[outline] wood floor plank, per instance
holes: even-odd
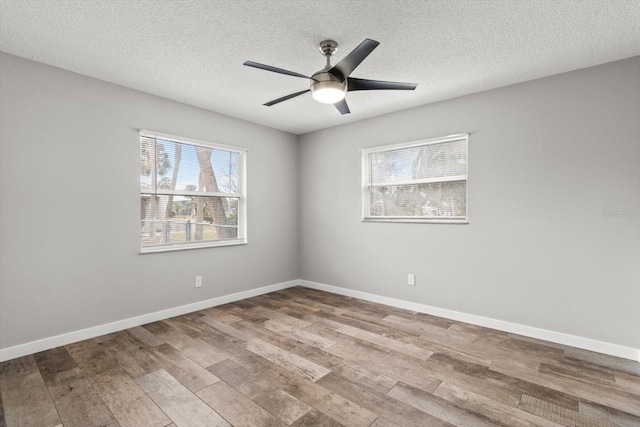
[[[341,358],[324,351],[320,351],[314,347],[304,345],[300,345],[293,351],[306,359],[325,367],[333,373],[337,374],[354,382],[380,392],[385,393],[393,387],[397,382],[397,380],[381,373],[372,371],[356,363],[350,363]]]
[[[312,407],[347,426],[358,427],[370,426],[377,417],[376,414],[339,395],[335,394],[312,382],[306,383],[301,382],[301,380],[289,378],[284,380],[280,385],[285,391]]]
[[[640,363],[626,359],[616,357],[574,348],[565,350],[564,355],[567,360],[577,360],[590,362],[599,365],[640,377]]]
[[[100,342],[101,346],[114,357],[119,366],[129,375],[134,379],[155,371],[162,367],[146,353],[139,348],[134,339],[129,338],[129,335],[121,331],[115,334],[113,338],[107,341]]]
[[[434,353],[420,347],[370,332],[366,331],[346,325],[345,325],[336,330],[337,332],[382,346],[392,350],[397,351],[422,360],[427,360]]]
[[[493,358],[475,353],[472,349],[473,344],[465,341],[459,341],[451,340],[447,345],[442,345],[429,338],[424,335],[417,337],[400,337],[399,339],[404,342],[415,345],[419,347],[430,351],[434,353],[448,356],[452,358],[473,364],[488,367],[492,364]]]
[[[301,342],[289,336],[280,334],[265,328],[262,324],[255,323],[243,320],[234,324],[234,327],[253,336],[253,337],[269,343],[290,352],[301,343]]]
[[[153,334],[157,337],[161,334],[170,332],[176,329],[167,323],[163,321],[158,321],[143,325],[142,328]]]
[[[71,356],[65,347],[59,347],[49,350],[34,354],[34,359],[37,365],[62,422],[65,427],[81,427],[104,426],[115,421],[111,413],[74,359]]]
[[[251,334],[241,330],[233,326],[229,325],[225,323],[209,317],[203,315],[199,320],[204,323],[210,326],[216,330],[228,336],[244,342],[250,341],[254,338]]]
[[[640,378],[634,375],[632,375],[622,372],[614,372],[615,382],[615,387],[632,394],[640,395]]]
[[[387,395],[412,406],[436,418],[457,426],[482,427],[491,427],[495,425],[491,422],[486,420],[483,416],[460,409],[450,404],[443,399],[407,385],[403,384],[398,384],[387,393]]]
[[[603,386],[597,386],[583,383],[562,377],[550,376],[529,369],[524,365],[520,364],[515,360],[508,361],[498,360],[491,365],[491,370],[516,378],[547,387],[550,389],[556,390],[609,407],[640,416],[640,399],[636,396],[607,387]]]
[[[512,390],[499,383],[495,384],[486,382],[481,375],[489,369],[483,367],[475,367],[460,366],[460,363],[453,360],[443,361],[444,357],[439,357],[424,363],[416,363],[415,359],[396,352],[390,352],[383,360],[384,366],[397,371],[392,376],[413,387],[431,392],[439,385],[440,381],[445,381],[462,388],[514,407],[519,403],[521,392]],[[422,376],[432,379],[427,385],[434,387],[430,390],[415,384]],[[476,371],[477,368],[483,369],[483,371]]]
[[[184,386],[176,379],[163,369],[138,378],[136,382],[146,393],[178,427],[223,427],[232,426],[228,422]]]
[[[247,369],[251,370],[263,380],[272,387],[278,388],[335,420],[353,427],[368,426],[377,418],[375,414],[344,398],[331,392],[311,381],[249,351],[237,343],[232,343],[223,350],[228,357]],[[245,389],[238,389],[245,394]]]
[[[258,324],[262,324],[266,321],[274,317],[274,315],[269,315],[269,310],[263,306],[257,306],[237,314],[241,317],[241,320]],[[273,311],[273,313],[277,313],[277,311]]]
[[[276,418],[253,401],[237,391],[222,381],[205,388],[197,393],[197,396],[212,408],[234,426],[271,427],[284,427],[286,424]]]
[[[461,409],[464,409],[484,417],[498,425],[503,425],[511,427],[531,427],[535,426],[546,427],[557,427],[561,425],[551,421],[483,396],[460,388],[444,382],[442,382],[433,393],[434,395],[442,398],[451,404]]]
[[[301,314],[300,317],[303,320],[307,321],[312,324],[304,328],[310,330],[318,329],[319,328],[328,331],[335,331],[340,327],[344,326],[344,324],[326,317],[322,317],[322,312],[318,315],[314,314]],[[287,307],[280,310],[285,313],[289,313],[291,316],[296,315],[296,313],[292,311]]]
[[[549,402],[523,394],[519,408],[524,411],[537,415],[541,417],[565,426],[572,427],[584,426],[601,427],[616,427],[614,423],[598,418],[572,411]]]
[[[425,413],[401,401],[384,394],[353,383],[332,373],[319,380],[318,384],[335,393],[349,399],[360,406],[371,411],[386,417],[391,418],[400,426],[418,426],[422,425],[439,426],[447,426],[448,424],[442,420]]]
[[[301,418],[291,425],[294,427],[307,427],[311,426],[316,427],[344,427],[344,425],[317,410],[313,409],[313,410],[306,414]]]
[[[580,400],[579,413],[585,415],[595,418],[608,420],[621,427],[636,427],[640,426],[640,417],[608,407],[584,400]]]
[[[295,328],[301,329],[310,326],[311,322],[304,320],[299,319],[295,317],[287,315],[285,312],[279,311],[267,310],[267,313],[273,314],[273,317],[270,317],[270,320],[277,320],[279,323],[284,324],[290,327]]]
[[[65,347],[59,347],[34,354],[33,357],[45,382],[46,383],[52,381],[59,372],[64,372],[78,367],[77,363],[70,355]]]
[[[204,368],[219,362],[225,359],[225,356],[216,351],[216,349],[204,342],[193,338],[187,335],[178,329],[163,333],[158,335],[161,339],[192,360],[199,365]]]
[[[382,417],[377,417],[379,418],[369,427],[399,427],[398,424],[392,422],[387,419]]]
[[[143,350],[165,370],[175,377],[191,391],[196,392],[219,381],[220,380],[204,368],[197,364],[174,348],[167,344]]]
[[[235,339],[218,335],[206,335],[201,337],[202,340],[207,342],[213,346],[228,358],[247,369],[252,370],[271,362],[259,355],[250,351],[246,347],[246,343],[237,341]]]
[[[6,427],[6,423],[4,407],[2,396],[2,394],[0,391],[0,427]]]
[[[311,381],[316,381],[330,372],[330,370],[301,357],[277,347],[259,339],[253,339],[246,344],[247,349],[269,360],[278,365]]]
[[[269,320],[264,323],[264,327],[269,330],[278,334],[289,337],[301,343],[303,343],[316,348],[323,349],[335,344],[335,342],[295,326],[290,325],[279,321],[280,320]]]
[[[532,383],[497,372],[493,371],[482,366],[476,366],[439,354],[435,354],[430,360],[432,363],[430,367],[439,373],[435,376],[442,377],[445,382],[447,377],[450,376],[452,380],[458,380],[462,378],[458,373],[463,374],[467,379],[470,382],[480,386],[479,388],[487,391],[492,390],[508,394],[518,399],[523,392],[533,396],[548,400],[550,399],[559,405],[571,410],[577,411],[579,399],[567,393]],[[457,373],[451,375],[451,370]],[[473,386],[470,390],[475,390]]]
[[[61,420],[64,427],[101,427],[116,421],[98,393],[83,373],[80,368],[74,368],[56,374],[53,378],[46,382],[48,390],[56,407]]]
[[[182,333],[192,338],[197,339],[201,334],[208,332],[205,328],[197,323],[196,322],[202,315],[201,313],[195,312],[169,319],[165,319],[164,322],[171,326]]]
[[[615,376],[611,373],[605,373],[584,368],[577,368],[566,365],[559,365],[544,363],[540,363],[538,370],[539,372],[550,375],[555,375],[576,380],[577,381],[585,382],[595,384],[605,384],[611,386],[615,386]]]
[[[464,332],[472,333],[478,335],[478,337],[498,337],[507,338],[510,334],[507,332],[500,331],[482,326],[470,324],[469,323],[459,322],[447,319],[438,318],[435,316],[426,315],[426,314],[417,313],[416,317],[424,318],[425,321],[432,321],[435,319],[441,319],[446,322],[450,322],[448,328],[454,330]],[[427,316],[426,318],[423,316]]]
[[[89,339],[65,346],[71,356],[88,377],[90,376],[117,368],[118,364],[114,357],[110,354],[101,346],[93,340]]]
[[[433,376],[454,382],[460,382],[462,387],[480,394],[493,397],[502,400],[496,396],[510,396],[519,401],[521,394],[525,393],[546,400],[552,401],[559,405],[571,410],[577,411],[579,399],[573,395],[554,389],[533,383],[482,367],[467,364],[440,354],[436,354],[429,360],[432,362],[430,368],[437,372]],[[518,402],[513,405],[517,406]]]
[[[61,421],[42,377],[33,357],[29,355],[1,363],[0,372],[0,420],[8,426],[44,426],[48,427],[57,426],[62,426]]]
[[[229,359],[207,368],[213,373],[227,383],[254,401],[263,408],[265,409],[288,425],[292,424],[309,412],[312,408],[289,394],[278,388],[272,383],[262,378],[259,372],[251,371],[241,366],[230,359]]]
[[[338,315],[343,314],[346,310],[332,305],[327,301],[323,302],[316,299],[302,298],[298,297],[286,302],[280,302],[281,306],[280,310],[287,308],[291,308],[295,310],[299,310],[307,314],[317,313],[318,315],[322,315],[326,313],[332,313]]]
[[[120,367],[115,369],[97,374],[91,377],[90,380],[118,422],[121,427],[137,427],[141,426],[156,427],[163,427],[171,423],[169,419],[141,388]]]
[[[269,295],[267,295],[269,302],[275,306],[277,310],[281,310],[282,308],[286,308],[294,310],[300,313],[304,313],[309,314],[314,313],[318,311],[318,309],[312,306],[303,303],[299,303],[294,300],[282,301],[275,299]]]
[[[361,365],[367,365],[376,361],[382,358],[392,351],[388,348],[363,340],[353,337],[348,337],[337,332],[327,330],[323,328],[313,328],[309,327],[308,329],[319,335],[331,339],[337,343],[323,350],[346,360],[359,360]]]
[[[155,335],[143,327],[139,326],[125,330],[125,332],[131,336],[135,340],[140,344],[147,347],[153,347],[158,346],[164,344],[164,341],[163,341]]]
[[[428,339],[441,344],[451,345],[452,341],[459,341],[462,343],[473,343],[478,337],[477,335],[472,333],[453,330],[436,326],[414,319],[410,320],[405,317],[401,317],[396,315],[389,315],[382,320],[388,323],[407,326],[419,332],[417,335],[421,335]]]
[[[394,337],[395,333],[403,334],[407,334],[415,336],[420,336],[422,333],[421,329],[416,327],[408,322],[391,322],[384,320],[388,317],[392,317],[392,315],[381,319],[379,316],[372,316],[357,312],[346,311],[340,315],[346,318],[351,319],[371,325],[372,328],[376,328],[369,331]]]
[[[209,308],[201,310],[198,313],[204,316],[206,316],[224,323],[230,324],[239,321],[243,319],[218,307],[212,307],[214,308]]]
[[[459,325],[458,323],[452,320],[426,314],[422,313],[410,312],[397,312],[387,316],[393,316],[393,317],[405,319],[411,322],[417,322],[423,325],[428,325],[438,327],[443,329],[447,329],[455,325]],[[460,332],[473,333],[465,329],[460,328],[456,329]]]
[[[408,334],[394,327],[394,325],[380,325],[361,319],[364,315],[352,312],[343,312],[339,313],[329,312],[323,310],[316,313],[321,317],[338,323],[342,326],[348,326],[356,329],[373,333],[381,336],[385,336],[392,339],[398,339],[409,335],[415,337],[415,335]]]
[[[418,360],[410,356],[402,354],[405,358],[400,357],[406,364],[396,362],[397,357],[389,358],[386,356],[395,352],[389,351],[378,353],[371,350],[370,346],[359,345],[356,341],[349,343],[344,343],[340,342],[324,350],[328,353],[344,360],[350,364],[358,366],[365,366],[366,370],[379,377],[388,377],[403,382],[431,393],[441,381],[425,373],[416,374],[415,365]]]
[[[305,415],[311,410],[311,407],[302,402],[291,395],[280,389],[273,389],[269,387],[267,382],[263,380],[252,383],[252,387],[247,392],[256,403],[267,410],[288,425],[292,424]]]

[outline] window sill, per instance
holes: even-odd
[[[198,244],[179,244],[167,246],[160,246],[140,247],[140,254],[144,254],[179,251],[198,249],[231,246],[248,244],[247,239],[235,239],[233,240],[229,240],[213,242],[209,242]]]
[[[469,221],[466,219],[431,219],[409,218],[378,218],[368,217],[361,220],[363,222],[392,223],[413,223],[436,224],[451,224],[468,225]]]

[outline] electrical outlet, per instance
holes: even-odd
[[[413,274],[408,274],[408,278],[407,281],[408,285],[413,286],[415,286],[415,275]]]
[[[202,287],[202,276],[195,276],[195,287],[198,288]]]

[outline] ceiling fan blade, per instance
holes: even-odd
[[[270,71],[276,73],[298,77],[302,78],[309,79],[309,77],[298,73],[279,68],[263,64],[258,63],[251,61],[244,61],[243,65],[260,69]]]
[[[265,106],[271,106],[276,104],[287,100],[293,98],[310,91],[310,89],[305,90],[290,94],[272,101],[262,104]]]
[[[394,82],[374,80],[363,79],[355,78],[348,78],[348,91],[373,90],[414,90],[417,86],[417,84],[398,82]]]
[[[334,104],[338,110],[341,114],[341,115],[350,114],[350,110],[346,101],[346,99],[342,99],[342,100]]]
[[[347,78],[358,66],[379,44],[379,42],[367,38],[344,58],[328,71],[339,78]]]

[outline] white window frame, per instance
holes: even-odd
[[[152,246],[142,246],[142,235],[139,236],[140,254],[187,250],[214,247],[229,246],[247,244],[247,204],[246,167],[248,150],[243,148],[184,137],[153,131],[140,129],[138,140],[141,144],[141,137],[147,137],[207,148],[234,152],[238,154],[239,159],[238,170],[238,186],[239,192],[235,193],[186,191],[163,189],[157,190],[157,180],[154,175],[151,180],[152,186],[148,189],[140,189],[140,194],[192,196],[205,197],[223,197],[238,198],[238,225],[237,238],[217,241],[202,241],[195,243]]]
[[[374,147],[361,150],[362,172],[362,214],[361,221],[366,222],[420,223],[459,224],[468,224],[469,213],[468,202],[468,133],[464,133],[435,138],[426,139],[396,144]],[[370,168],[370,162],[369,157],[371,154],[402,149],[405,149],[455,141],[466,140],[467,174],[453,177],[445,177],[414,179],[381,183],[373,183]],[[466,208],[464,217],[430,217],[398,216],[372,216],[370,212],[371,205],[370,200],[370,191],[372,187],[379,186],[406,185],[445,182],[450,182],[452,181],[465,181],[466,184],[465,189]]]

